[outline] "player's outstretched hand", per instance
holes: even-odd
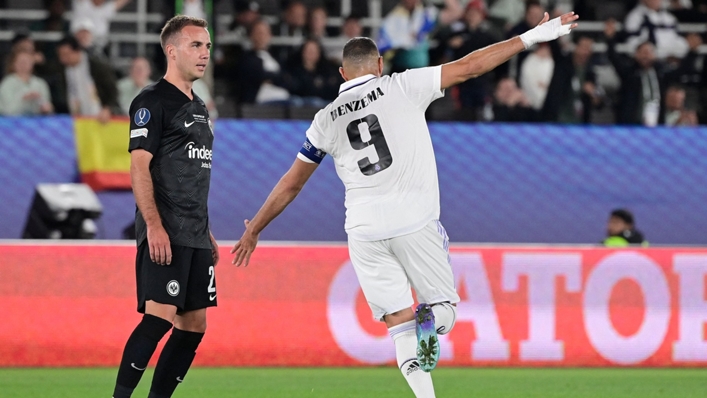
[[[235,257],[232,262],[237,266],[243,265],[248,266],[251,256],[257,245],[259,237],[259,234],[253,234],[248,228],[250,221],[246,219],[244,222],[246,229],[239,241],[230,252],[233,254],[235,253]]]
[[[172,256],[171,247],[169,237],[166,231],[162,225],[155,227],[148,227],[147,233],[147,237],[150,255],[151,260],[157,264],[162,265],[167,265],[171,264]]]
[[[551,20],[547,11],[538,25],[534,28],[527,31],[519,36],[526,49],[535,44],[554,40],[562,36],[569,34],[571,30],[577,27],[579,25],[575,22],[580,17],[573,12],[567,13]]]

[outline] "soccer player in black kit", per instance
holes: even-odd
[[[206,329],[206,307],[216,306],[215,267],[219,259],[216,241],[210,232],[207,204],[211,171],[213,132],[205,103],[192,92],[192,83],[203,75],[209,60],[211,43],[205,20],[179,15],[169,20],[163,28],[160,37],[163,50],[167,58],[167,70],[164,78],[144,89],[133,101],[130,108],[130,142],[132,186],[137,205],[136,218],[137,251],[136,266],[138,309],[144,316],[127,341],[119,369],[113,398],[125,398],[131,396],[159,342],[171,328],[171,333],[158,360],[148,398],[170,397],[189,369]]]

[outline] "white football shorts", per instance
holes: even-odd
[[[410,307],[414,304],[411,287],[416,291],[418,302],[433,303],[445,302],[456,303],[461,300],[455,289],[453,273],[449,259],[449,240],[445,229],[438,220],[430,221],[423,229],[413,233],[379,241],[358,241],[349,237],[348,242],[350,258],[367,301],[376,320],[382,320],[384,315],[396,312]]]

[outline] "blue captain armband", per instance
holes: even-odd
[[[323,151],[318,149],[312,144],[308,138],[307,138],[299,152],[302,155],[313,163],[320,164],[323,159],[327,154]]]

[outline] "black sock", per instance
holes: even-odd
[[[113,398],[129,398],[137,385],[150,359],[156,348],[158,343],[162,338],[172,327],[172,323],[164,319],[149,314],[145,314],[142,320],[136,327],[126,343],[118,373]]]
[[[178,384],[183,380],[196,354],[196,350],[202,339],[205,333],[190,332],[174,328],[170,337],[164,347],[157,364],[153,378],[149,397],[160,398],[165,397],[171,397]]]

